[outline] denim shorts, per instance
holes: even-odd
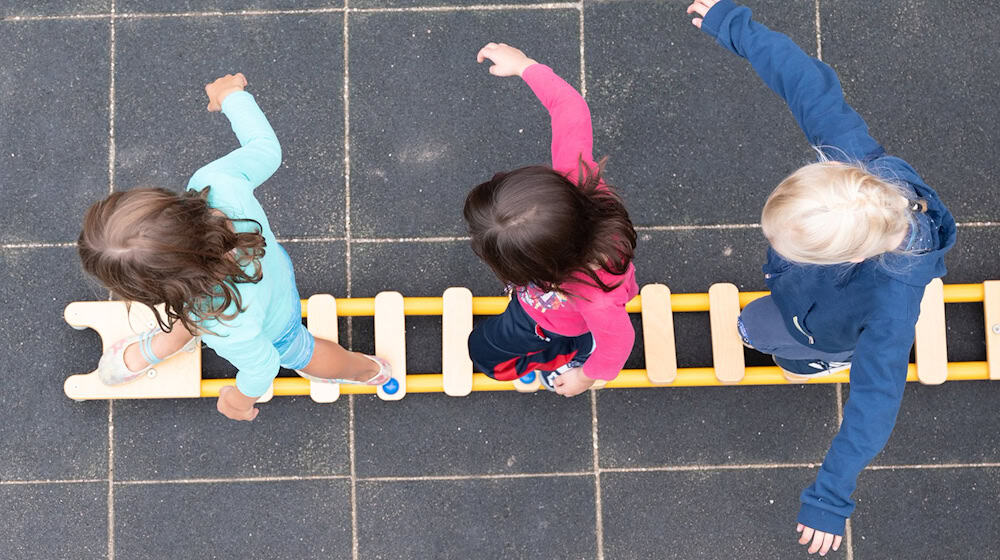
[[[293,279],[292,281],[295,312],[278,338],[272,342],[279,354],[281,366],[288,369],[297,370],[303,369],[312,359],[315,346],[315,339],[302,323],[300,308],[300,298]],[[279,244],[278,248],[288,261],[291,271],[291,262],[286,252]]]

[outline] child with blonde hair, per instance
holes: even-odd
[[[602,181],[600,165],[593,161],[591,114],[582,96],[549,68],[507,44],[489,43],[478,52],[477,61],[491,60],[490,73],[496,76],[520,76],[550,113],[552,131],[551,166],[534,165],[499,173],[470,191],[463,207],[474,251],[512,291],[512,298],[504,313],[481,322],[471,334],[468,343],[473,363],[494,380],[512,380],[537,374],[545,387],[567,397],[583,393],[599,379],[615,379],[626,361],[634,343],[634,331],[625,306],[638,292],[632,260],[637,237],[621,198]]]
[[[813,484],[802,492],[797,529],[801,545],[811,542],[808,552],[824,554],[840,546],[846,521],[855,507],[851,497],[859,474],[884,446],[892,431],[905,387],[910,351],[925,285],[946,273],[943,256],[955,244],[956,226],[950,213],[938,196],[905,161],[888,155],[869,134],[864,120],[846,103],[836,73],[824,63],[807,55],[787,37],[751,20],[751,11],[729,0],[697,0],[686,9],[699,15],[693,22],[725,48],[745,58],[767,85],[785,100],[809,140],[822,153],[819,162],[801,168],[782,181],[765,202],[761,220],[763,231],[771,246],[763,273],[772,295],[750,303],[740,316],[738,327],[746,345],[771,355],[791,379],[807,379],[851,368],[851,392],[843,412],[843,421]]]
[[[290,259],[274,237],[265,213],[252,192],[279,168],[282,150],[268,121],[245,88],[247,81],[242,74],[221,77],[205,87],[210,111],[221,111],[227,116],[242,147],[196,171],[182,194],[159,188],[142,188],[113,193],[87,210],[77,247],[85,270],[99,280],[118,298],[151,306],[165,304],[165,313],[156,312],[157,327],[113,344],[101,358],[97,373],[109,385],[124,384],[143,375],[153,366],[191,344],[198,344],[196,336],[238,368],[235,385],[221,388],[217,410],[232,420],[253,420],[260,411],[253,405],[267,390],[281,367],[297,370],[302,377],[325,382],[381,384],[392,378],[390,368],[383,359],[348,351],[331,341],[315,339],[301,323],[301,307]]]

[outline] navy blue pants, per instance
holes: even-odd
[[[824,352],[803,344],[794,338],[787,330],[779,309],[769,295],[749,303],[738,318],[738,329],[744,342],[760,352],[789,360],[822,360],[832,362],[850,361],[854,350],[832,353]]]
[[[570,337],[546,332],[526,313],[515,297],[502,314],[483,320],[469,335],[468,345],[471,358],[477,369],[493,379],[504,381],[514,380],[536,370],[547,372],[581,366],[595,347],[591,333]]]

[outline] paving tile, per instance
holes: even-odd
[[[918,383],[908,384],[892,436],[883,452],[877,457],[875,464],[883,465],[1000,462],[1000,417],[994,412],[1000,409],[1000,385],[986,381],[951,381],[939,386],[923,386]]]
[[[869,471],[863,472],[856,496],[858,507],[852,519],[854,557],[858,560],[911,560],[953,558],[995,558],[1000,556],[1000,521],[995,514],[997,500],[1000,495],[1000,469],[994,468],[956,469]]]
[[[590,403],[587,393],[569,399],[550,393],[524,395],[512,392],[478,392],[466,397],[450,397],[443,394],[413,394],[398,402],[384,403],[374,396],[358,396],[355,401],[356,468],[359,476],[404,476],[571,472],[590,471],[593,467]]]
[[[396,559],[431,558],[442,560],[473,558],[507,559],[544,558],[554,560],[596,558],[595,535],[594,479],[590,476],[573,477],[445,481],[373,482],[359,481],[357,491],[360,558]]]
[[[91,483],[8,485],[0,485],[0,516],[4,521],[4,531],[0,536],[0,556],[8,560],[45,560],[57,558],[70,558],[82,560],[108,558],[107,508],[107,482]]]
[[[269,403],[259,405],[261,412],[254,422],[234,422],[216,412],[215,398],[153,401],[122,401],[115,404],[115,480],[132,480],[282,476],[340,475],[349,473],[348,444],[348,407],[346,398],[341,402],[322,405],[313,403],[308,396],[296,397],[276,397]]]
[[[840,72],[850,101],[867,121],[875,137],[892,153],[906,159],[922,174],[927,183],[938,190],[959,221],[997,220],[996,207],[981,202],[992,196],[1000,171],[995,155],[1000,117],[995,109],[995,78],[1000,72],[1000,60],[994,55],[1000,48],[1000,41],[995,32],[996,14],[992,3],[964,3],[956,1],[912,0],[871,5],[859,0],[845,0],[821,3],[824,58]],[[963,33],[951,32],[960,27]]]
[[[575,9],[556,10],[393,13],[358,13],[350,15],[350,71],[352,235],[359,237],[386,237],[466,234],[461,212],[465,194],[475,185],[490,178],[496,172],[549,161],[549,118],[528,87],[516,78],[499,79],[488,74],[486,66],[475,64],[475,53],[502,30],[502,39],[539,58],[575,85],[579,80],[579,12]]]
[[[605,473],[601,475],[605,557],[618,560],[649,559],[709,560],[796,558],[808,556],[797,542],[795,522],[799,507],[798,495],[812,480],[815,470],[783,468],[728,471]],[[825,558],[844,558],[846,548],[842,546],[839,552],[829,552]]]
[[[26,2],[22,0],[3,0],[0,4],[0,17],[48,16],[57,15],[61,16],[104,13],[110,12],[111,0],[48,0],[44,2]]]
[[[771,92],[755,75],[747,62],[722,49],[707,35],[692,26],[684,10],[686,2],[588,2],[585,8],[588,100],[595,119],[595,153],[609,155],[607,180],[620,189],[637,225],[740,223],[756,223],[767,194],[791,171],[815,158],[783,101]],[[811,54],[815,49],[814,2],[798,0],[794,2],[773,0],[753,2],[756,18],[789,34]]]
[[[837,429],[836,386],[767,386],[759,387],[668,388],[600,391],[598,395],[599,441],[602,467],[637,467],[764,463],[821,463],[829,443]]]
[[[351,557],[350,480],[335,480],[281,481],[262,483],[246,483],[119,485],[115,491],[115,557],[128,559],[221,558],[323,559]]]
[[[224,74],[241,71],[282,144],[283,164],[274,176],[254,192],[268,214],[273,231],[280,237],[344,235],[343,123],[343,64],[342,13],[309,15],[131,19],[118,21],[116,32],[116,189],[155,185],[181,190],[195,170],[239,146],[224,116],[205,112],[204,84]]]
[[[74,300],[106,299],[108,293],[85,282],[74,248],[45,248],[41,249],[0,249],[0,269],[5,272],[3,282],[4,304],[0,319],[0,332],[5,333],[0,358],[0,371],[5,372],[4,390],[0,392],[0,437],[5,449],[0,456],[0,480],[103,478],[107,476],[107,403],[102,401],[73,402],[63,393],[63,382],[70,374],[87,372],[95,368],[100,356],[101,344],[99,336],[93,331],[79,332],[73,330],[62,319],[63,308]]]
[[[261,10],[295,10],[315,8],[336,8],[343,7],[343,0],[174,0],[168,3],[161,2],[157,0],[117,0],[116,7],[118,13],[176,13],[222,11]]]
[[[95,20],[75,21],[45,21],[3,22],[0,28],[0,50],[6,54],[0,80],[4,102],[0,108],[0,182],[3,186],[3,204],[0,208],[0,243],[67,242],[76,241],[84,210],[108,191],[108,110],[109,58],[108,23]]]

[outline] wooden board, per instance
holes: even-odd
[[[133,398],[191,398],[200,397],[201,383],[201,358],[200,339],[196,338],[181,352],[151,369],[149,374],[124,385],[108,386],[101,382],[95,369],[92,373],[72,375],[64,381],[64,390],[67,396],[75,400]],[[102,353],[117,341],[137,334],[155,325],[152,309],[140,304],[133,304],[130,311],[124,302],[118,301],[71,302],[65,309],[64,317],[68,324],[79,329],[91,328],[101,336]]]
[[[381,292],[376,295],[374,304],[375,344],[375,351],[376,355],[390,362],[393,372],[393,378],[398,384],[398,388],[392,395],[382,386],[377,387],[377,394],[381,399],[393,401],[402,399],[406,393],[406,366],[404,300],[402,295],[398,292]]]
[[[1000,281],[984,281],[984,310],[987,356],[989,375],[990,380],[1000,380]]]
[[[677,363],[670,291],[665,284],[647,284],[641,290],[641,311],[646,371],[650,382],[656,384],[669,384],[675,380],[677,373]]]
[[[339,337],[336,299],[330,294],[317,294],[310,297],[307,301],[307,324],[309,332],[316,338],[337,342]],[[330,403],[338,400],[340,393],[340,385],[336,383],[317,382],[310,380],[310,396],[314,402],[323,403]]]
[[[472,294],[467,288],[452,287],[445,290],[443,297],[442,328],[442,367],[444,392],[450,396],[466,396],[471,393],[473,382],[473,364],[468,352],[468,339],[473,327]]]
[[[744,348],[738,331],[737,322],[740,312],[738,288],[733,284],[721,283],[712,285],[709,290],[710,322],[714,370],[719,381],[726,384],[737,383],[743,379],[745,373]]]
[[[919,318],[915,328],[915,355],[918,378],[921,383],[927,385],[934,385],[943,383],[947,378],[948,370],[945,313],[945,307],[943,285],[941,278],[936,278],[926,286],[922,300]]]

